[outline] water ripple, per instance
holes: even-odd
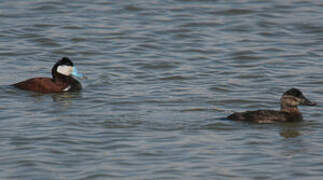
[[[0,134],[1,154],[0,179],[197,179],[273,179],[290,179],[298,177],[304,179],[319,179],[322,175],[321,151],[322,147],[321,116],[322,105],[321,55],[322,25],[321,20],[323,4],[318,1],[261,1],[247,0],[236,2],[229,2],[221,0],[198,0],[114,1],[109,2],[102,0],[86,1],[30,1],[17,0],[0,2],[0,16],[2,23],[0,34],[1,77]],[[82,81],[83,91],[76,93],[53,94],[45,95],[17,90],[7,85],[32,77],[50,77],[51,67],[61,56],[69,56],[80,70],[90,78]],[[279,100],[282,93],[292,87],[300,88],[306,96],[319,103],[317,107],[301,107],[305,121],[297,123],[258,124],[228,121],[226,117],[232,112],[259,109],[279,109]]]

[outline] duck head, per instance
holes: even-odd
[[[283,94],[281,98],[281,111],[292,112],[298,112],[298,110],[297,106],[300,105],[314,106],[317,104],[307,99],[299,89],[293,88],[291,89],[290,89]]]
[[[52,75],[54,80],[55,80],[58,74],[64,76],[74,76],[79,78],[83,78],[84,77],[83,74],[79,73],[76,67],[74,67],[74,65],[72,61],[68,58],[66,57],[64,57],[60,60],[53,66],[52,71]]]

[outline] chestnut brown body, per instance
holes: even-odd
[[[12,85],[20,89],[26,90],[43,93],[56,93],[70,91],[74,91],[81,90],[82,88],[81,84],[75,79],[70,75],[66,75],[61,73],[56,70],[60,66],[68,67],[64,69],[68,69],[69,67],[73,68],[73,63],[67,58],[63,58],[55,64],[52,69],[52,78],[41,77],[33,78],[17,83],[16,83]]]

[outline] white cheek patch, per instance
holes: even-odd
[[[59,67],[58,65],[57,72],[64,75],[69,76],[71,75],[73,71],[73,67],[71,66],[64,65],[60,65]]]

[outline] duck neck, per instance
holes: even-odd
[[[285,104],[281,104],[281,111],[291,113],[299,113],[299,111],[298,106],[293,106]]]
[[[65,86],[70,86],[69,92],[70,91],[81,90],[82,88],[81,84],[75,79],[73,77],[69,76],[65,76],[58,73],[56,73],[54,77],[53,75],[53,79],[54,83],[59,84]]]
[[[63,82],[68,82],[72,80],[74,78],[68,77],[70,76],[65,76],[58,73],[56,73],[54,77],[53,75],[53,79],[56,83]]]

